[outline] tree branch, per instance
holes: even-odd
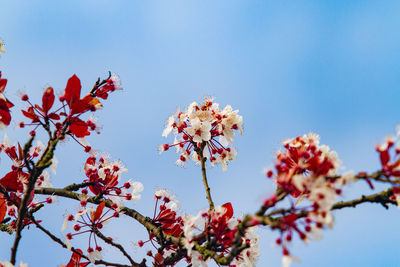
[[[146,266],[145,263],[145,259],[143,260],[141,264],[136,263],[125,250],[121,245],[114,242],[110,239],[103,235],[97,228],[93,228],[95,234],[105,242],[115,247],[121,251],[125,257],[129,260],[133,267],[134,266]],[[145,265],[142,265],[143,264]]]
[[[387,209],[388,209],[388,204],[398,205],[396,201],[390,198],[393,194],[393,192],[392,188],[390,188],[375,194],[367,196],[362,195],[360,198],[349,201],[344,201],[338,202],[332,206],[331,210],[335,210],[340,209],[347,207],[355,207],[360,204],[365,203],[378,203],[380,204]]]
[[[214,210],[214,204],[211,195],[210,188],[208,184],[206,172],[206,164],[205,164],[207,159],[203,155],[203,151],[205,147],[206,143],[204,141],[201,148],[196,150],[197,153],[200,157],[202,174],[203,182],[205,189],[206,193],[206,197],[209,203],[209,209],[210,211]]]

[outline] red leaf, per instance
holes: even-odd
[[[164,256],[163,258],[162,254],[158,253],[156,253],[154,257],[156,267],[157,266],[164,266]]]
[[[21,182],[21,180],[25,180],[24,182],[26,181],[29,176],[29,174],[21,171],[12,171],[8,173],[4,176],[4,177],[0,179],[0,184],[4,187],[9,191],[22,191],[23,189],[23,185]]]
[[[21,148],[19,141],[18,144],[18,151],[19,159],[22,160],[23,158],[23,153],[22,146]]]
[[[30,107],[26,110],[28,111],[21,110],[24,116],[32,120],[32,123],[38,122],[39,120],[39,118],[37,114],[35,114],[34,109],[31,107]]]
[[[102,213],[105,206],[105,202],[100,203],[97,207],[96,210],[96,211],[91,214],[92,220],[93,222],[97,221],[100,217]]]
[[[83,267],[87,266],[90,262],[84,263],[80,263],[81,259],[81,256],[78,254],[74,252],[73,253],[69,262],[65,267]],[[83,254],[82,250],[78,249],[75,250],[82,254]]]
[[[57,114],[55,113],[52,113],[48,114],[48,117],[51,119],[55,120],[59,120],[60,118],[61,117]]]
[[[100,194],[102,187],[98,185],[92,185],[94,186],[89,186],[89,188],[93,194],[94,193],[96,195]]]
[[[69,107],[72,108],[73,104],[78,101],[80,100],[81,83],[79,78],[75,75],[74,75],[68,80],[64,95],[64,99],[66,100]]]
[[[10,124],[11,120],[11,115],[10,113],[8,101],[4,98],[1,98],[0,96],[0,122],[5,125],[3,126],[7,126]]]
[[[221,206],[224,207],[226,209],[226,213],[225,211],[224,217],[226,217],[226,220],[230,220],[228,219],[232,218],[233,214],[233,210],[232,206],[230,202],[227,203],[225,203],[225,204]]]
[[[10,108],[14,106],[14,104],[7,99],[6,98],[6,103],[8,108]]]
[[[5,89],[7,83],[7,79],[0,79],[0,93],[3,93]]]
[[[71,131],[76,137],[81,138],[90,135],[90,132],[88,131],[88,127],[87,123],[79,119],[79,118],[74,117],[72,118],[71,119],[71,124],[69,127],[69,131]]]
[[[40,112],[44,113],[44,112],[43,108],[36,104],[35,103],[35,108],[39,110]]]
[[[0,199],[0,223],[2,222],[5,216],[7,211],[7,207],[5,202],[4,199]]]
[[[383,150],[385,151],[381,151],[380,154],[380,159],[382,166],[388,165],[386,164],[388,163],[390,159],[390,155],[388,151],[389,150]]]
[[[45,115],[50,110],[54,103],[55,98],[54,91],[52,87],[48,87],[44,92],[42,99],[42,107],[44,111]]]

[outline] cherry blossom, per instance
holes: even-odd
[[[199,164],[202,156],[210,162],[213,167],[217,163],[221,163],[223,170],[227,169],[227,163],[236,159],[236,150],[232,147],[234,135],[234,131],[239,131],[241,134],[243,129],[242,122],[242,117],[238,115],[238,110],[233,111],[231,106],[226,106],[222,111],[219,107],[219,105],[209,98],[205,98],[203,104],[198,104],[194,102],[186,108],[185,112],[178,111],[169,117],[164,130],[162,136],[166,137],[173,131],[175,135],[175,139],[173,144],[164,144],[159,147],[159,151],[165,151],[172,147],[176,147],[177,151],[180,155],[176,163],[180,166],[184,166],[186,162],[191,159]]]
[[[75,221],[73,228],[74,232],[66,234],[66,241],[67,239],[70,247],[70,240],[72,240],[74,236],[89,233],[89,239],[87,251],[89,254],[89,260],[93,263],[95,259],[102,259],[101,250],[102,252],[102,247],[98,244],[98,240],[96,232],[102,229],[104,224],[109,222],[109,220],[115,217],[119,217],[119,212],[115,206],[114,209],[109,209],[103,213],[105,206],[105,202],[103,202],[98,205],[96,209],[92,207],[88,207],[80,210],[74,216],[71,214],[67,214],[64,221],[63,225],[63,229],[65,229],[68,221]]]

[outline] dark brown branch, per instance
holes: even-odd
[[[75,183],[68,186],[64,187],[64,190],[71,191],[76,191],[82,188],[84,188],[88,186],[93,185],[93,183],[89,182],[84,182],[86,183],[76,184]]]
[[[360,198],[349,201],[344,201],[338,202],[332,206],[331,210],[335,210],[340,209],[347,207],[355,207],[360,204],[365,203],[378,203],[380,204],[387,209],[388,209],[388,204],[398,205],[396,201],[390,198],[393,194],[393,192],[392,188],[390,188],[375,194],[367,196],[361,196]]]
[[[35,165],[31,168],[30,163],[26,158],[27,154],[32,144],[34,136],[30,138],[30,139],[24,146],[23,153],[24,151],[24,159],[26,163],[30,173],[25,193],[19,206],[18,213],[18,217],[16,223],[16,233],[13,245],[11,249],[11,256],[10,263],[15,264],[16,260],[16,256],[18,248],[19,243],[22,236],[21,234],[23,227],[23,222],[27,214],[28,208],[28,202],[34,189],[37,180],[43,171],[51,165],[55,150],[59,140],[63,139],[67,130],[68,120],[66,119],[63,123],[63,127],[60,135],[57,136],[58,129],[54,131],[54,136],[52,139],[51,134],[47,146],[42,155]]]

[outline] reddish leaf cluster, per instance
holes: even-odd
[[[89,111],[93,112],[103,107],[98,98],[107,99],[108,93],[117,89],[113,80],[108,79],[101,84],[96,84],[96,85],[92,92],[81,98],[81,90],[82,88],[80,79],[74,74],[68,81],[64,93],[59,99],[61,106],[53,112],[49,112],[54,105],[55,99],[54,91],[52,87],[48,87],[43,93],[41,106],[31,104],[27,95],[22,95],[22,100],[28,102],[29,106],[26,110],[22,110],[23,115],[27,118],[31,120],[30,125],[36,126],[35,129],[39,126],[48,126],[48,122],[52,123],[60,133],[64,130],[67,130],[67,134],[80,138],[90,135],[90,132],[96,130],[96,125],[90,119],[86,121],[80,118],[81,115]],[[63,122],[58,122],[62,117],[65,118]],[[21,123],[20,126],[24,127],[25,123]]]

